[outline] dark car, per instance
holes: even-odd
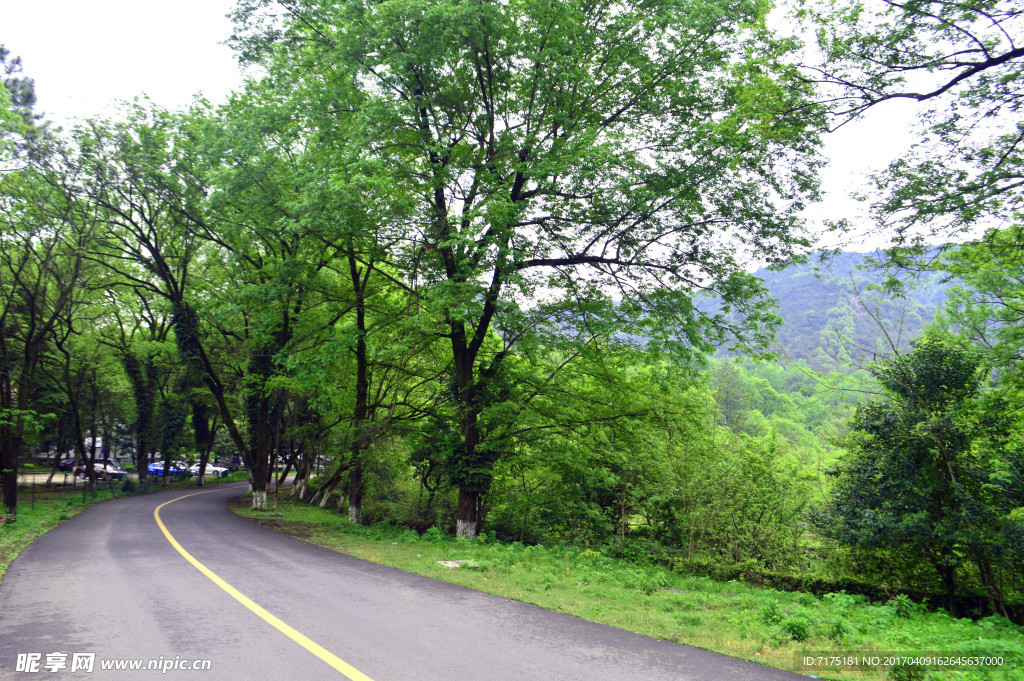
[[[57,471],[68,472],[72,472],[75,467],[75,458],[68,458],[60,461],[57,467]]]
[[[218,467],[226,469],[229,474],[241,470],[241,465],[240,461],[231,459],[216,459],[211,461],[212,464]]]
[[[127,478],[127,471],[121,464],[115,461],[109,460],[105,465],[102,461],[98,461],[93,464],[97,480],[121,480]],[[87,477],[87,468],[83,465],[74,466],[74,475],[83,478]]]

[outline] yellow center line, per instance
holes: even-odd
[[[182,496],[162,504],[154,510],[154,519],[165,537],[174,548],[180,554],[199,571],[219,587],[251,611],[275,628],[352,681],[373,681],[370,678],[287,624],[257,604],[228,583],[187,552],[171,534],[161,520],[160,511],[163,507],[185,498],[219,490],[209,490]]]

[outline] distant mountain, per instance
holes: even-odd
[[[783,323],[777,335],[777,344],[789,359],[804,359],[812,369],[828,371],[871,361],[876,354],[890,353],[892,343],[903,349],[933,319],[938,308],[942,305],[948,285],[933,277],[921,280],[916,287],[907,291],[907,297],[895,299],[870,286],[884,281],[884,274],[865,268],[870,253],[843,252],[826,264],[814,263],[794,266],[779,272],[761,270],[755,273],[765,281],[773,297],[777,298]]]

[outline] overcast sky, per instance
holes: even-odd
[[[231,50],[222,44],[231,33],[231,24],[225,15],[234,7],[234,0],[28,0],[6,4],[0,26],[0,43],[23,59],[25,74],[35,79],[40,111],[60,123],[102,112],[114,102],[144,93],[165,107],[186,106],[197,91],[216,102],[223,101],[225,94],[241,84],[241,76]],[[882,167],[908,147],[907,125],[912,115],[912,107],[893,105],[874,111],[869,121],[848,127],[831,136],[828,144],[831,167],[824,176],[828,200],[807,214],[813,221],[830,216],[856,219],[860,206],[846,197],[869,169]],[[864,242],[864,249],[878,244]]]
[[[163,106],[174,107],[187,105],[194,93],[201,91],[216,102],[242,81],[231,50],[222,44],[231,33],[231,24],[225,15],[234,7],[234,0],[31,0],[6,3],[0,23],[0,42],[23,61],[25,74],[35,79],[38,101],[37,109],[58,122],[99,113],[112,102],[145,93]]]

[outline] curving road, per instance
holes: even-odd
[[[12,564],[0,587],[0,679],[186,679],[213,681],[351,680],[356,681],[580,681],[791,680],[805,677],[689,647],[658,640],[374,564],[302,542],[231,514],[225,503],[242,489],[232,484],[201,493],[177,491],[122,499],[97,505],[39,538]],[[103,669],[103,667],[138,664],[142,670]]]

